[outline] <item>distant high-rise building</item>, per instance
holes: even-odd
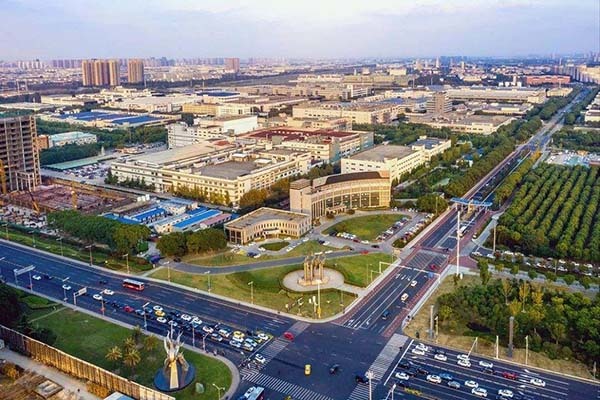
[[[426,105],[426,109],[427,113],[431,113],[433,114],[440,115],[452,111],[452,102],[448,97],[446,91],[440,91],[434,93],[432,97],[427,101]]]
[[[440,68],[440,60],[438,56],[435,61],[435,68],[438,69]]]
[[[4,118],[0,119],[0,158],[4,167],[4,172],[7,191],[32,190],[41,183],[36,124],[34,116],[20,116],[22,117]]]
[[[82,62],[83,86],[94,86],[94,61],[90,60],[83,60]]]
[[[225,58],[224,60],[225,68],[229,70],[233,70],[235,73],[239,72],[240,68],[240,62],[239,58]]]
[[[142,83],[144,80],[144,64],[143,60],[139,59],[130,59],[127,63],[128,83]]]
[[[108,85],[111,86],[116,86],[120,85],[120,64],[118,60],[109,60],[108,63],[109,76]]]

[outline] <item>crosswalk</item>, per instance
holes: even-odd
[[[296,321],[288,330],[288,332],[292,333],[294,336],[298,336],[300,334],[310,326],[310,323],[302,321]]]
[[[249,380],[249,377],[257,374],[263,367],[280,353],[289,343],[288,341],[280,338],[277,338],[260,350],[260,354],[265,358],[265,363],[256,365],[250,364],[245,365],[240,371],[242,379],[246,379]]]
[[[386,344],[377,357],[370,366],[369,370],[373,373],[373,377],[371,381],[372,388],[373,390],[384,377],[386,372],[390,367],[393,362],[400,351],[400,346],[404,346],[408,339],[406,336],[398,334],[394,334]],[[349,396],[348,400],[363,400],[369,397],[369,393],[368,384],[358,384]]]
[[[253,383],[289,396],[295,400],[333,400],[331,397],[321,394],[275,377],[261,373],[257,371],[258,372],[246,379]]]

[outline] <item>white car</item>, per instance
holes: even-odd
[[[151,308],[155,311],[163,311],[163,308],[161,306],[157,305],[156,305]]]
[[[269,336],[266,334],[261,332],[259,333],[258,333],[257,337],[263,341],[267,341],[269,340]]]
[[[407,373],[403,372],[398,372],[394,375],[395,377],[396,378],[402,380],[409,380],[410,378],[410,377]]]
[[[493,363],[488,361],[482,360],[477,364],[482,367],[492,369],[494,365]]]
[[[265,364],[266,362],[266,361],[265,357],[258,353],[254,356],[255,361],[261,364]]]
[[[155,320],[158,320],[156,321],[163,324],[167,322],[166,318],[162,317],[159,317]]]
[[[440,377],[441,376],[430,374],[432,375],[427,375],[426,380],[427,378],[427,381],[438,384],[440,384],[442,381]]]
[[[411,350],[411,353],[416,355],[420,355],[424,356],[425,355],[425,351],[417,347],[416,347]]]
[[[92,298],[98,301],[100,301],[104,298],[99,294],[95,294],[91,297],[94,297]]]
[[[244,397],[247,398],[255,391],[255,387],[253,387],[255,386],[251,387],[245,392]]]
[[[513,393],[511,390],[505,389],[502,389],[498,390],[498,395],[501,396],[508,398],[512,398],[513,397]]]
[[[193,317],[191,321],[193,324],[200,325],[202,324],[202,320],[198,317]]]
[[[191,321],[192,319],[192,317],[191,316],[186,314],[182,314],[180,318],[184,321]]]
[[[477,388],[479,386],[478,383],[472,380],[468,380],[463,384],[467,387],[472,388]]]
[[[457,359],[462,360],[460,359],[464,360],[468,360],[467,361],[469,360],[469,356],[465,354],[458,354],[457,357]]]
[[[203,331],[210,334],[214,332],[214,331],[213,327],[206,325],[205,324],[202,328]]]
[[[32,279],[38,281],[42,279],[43,278],[39,275],[34,275],[33,274]]]
[[[487,391],[486,389],[477,387],[478,388],[473,388],[471,391],[471,393],[477,396],[487,398]]]
[[[173,327],[174,328],[178,326],[178,323],[175,321],[171,320],[170,322],[169,320],[169,325]]]
[[[531,378],[530,383],[535,386],[541,387],[545,387],[546,385],[545,381],[542,380],[538,378]]]
[[[111,296],[114,295],[114,291],[107,289],[105,289],[101,292],[105,295]]]
[[[468,360],[463,359],[459,359],[457,363],[460,366],[469,368],[471,365],[470,361],[467,359]]]
[[[441,361],[447,361],[447,356],[443,354],[435,354],[434,357],[436,360]]]
[[[62,287],[65,291],[70,291],[72,289],[71,286],[67,285],[68,284],[63,284]]]
[[[430,348],[426,345],[422,343],[420,343],[416,345],[416,348],[418,348],[424,351],[428,351],[429,349]]]
[[[412,280],[410,283],[411,288],[412,287],[415,287],[416,286],[418,282],[416,280]]]

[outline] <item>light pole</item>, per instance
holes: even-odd
[[[366,377],[369,381],[369,400],[372,400],[372,380],[374,377],[374,373],[370,370],[368,370],[365,375]]]
[[[30,232],[32,236],[32,245],[35,249],[36,248],[35,233],[34,231],[30,231]]]
[[[170,261],[167,261],[163,264],[167,266],[167,277],[169,282],[171,281],[170,272]]]
[[[29,278],[29,286],[30,290],[34,291],[33,290],[33,285],[31,271],[28,272]]]
[[[208,281],[207,285],[207,289],[210,294],[211,290],[211,280],[210,275],[211,271],[210,270],[203,273],[206,275],[207,275]]]
[[[103,316],[105,315],[105,311],[104,298],[105,297],[101,296],[101,311]]]
[[[88,245],[90,246],[85,246],[86,249],[89,249],[89,265],[91,266],[93,265],[92,250],[93,245]]]
[[[253,290],[253,286],[254,282],[253,281],[249,281],[251,282],[248,282],[249,287],[250,285],[251,291],[251,304],[254,304]]]
[[[225,388],[224,387],[220,387],[213,383],[211,384],[217,389],[218,393],[218,399],[220,400],[221,398],[221,390],[225,390]]]
[[[142,305],[142,308],[144,320],[144,330],[148,331],[147,330],[147,319],[146,312],[145,308],[150,304],[150,302],[146,302],[146,303]]]
[[[63,238],[61,237],[60,237],[55,240],[59,241],[60,245],[61,256],[64,256],[63,248],[63,244],[62,242]]]
[[[8,223],[9,222],[4,222],[3,224],[5,228],[6,241],[7,240],[8,242],[9,238]]]
[[[127,253],[122,256],[126,258],[126,262],[127,274],[130,274],[129,259],[129,253]]]
[[[394,398],[394,393],[397,385],[396,384],[395,382],[392,386],[391,391],[391,400],[395,399]]]
[[[205,353],[206,351],[206,347],[205,342],[207,334],[205,333],[202,338],[203,350]]]
[[[195,327],[194,323],[191,324],[192,328],[192,346],[195,347]]]
[[[439,327],[439,322],[438,317],[436,314],[435,321],[435,338],[436,344],[438,343]]]
[[[63,301],[67,302],[67,296],[65,286],[65,282],[69,280],[70,278],[71,277],[66,277],[66,278],[62,280],[63,286],[63,290],[64,296]]]
[[[321,304],[320,287],[320,282],[316,282],[318,283],[317,301],[318,302],[317,309],[317,316],[319,320],[321,317]]]
[[[525,361],[525,365],[528,365],[528,334],[525,338],[526,344]]]
[[[457,234],[456,239],[457,237],[456,254],[456,275],[459,276],[460,267],[459,266],[459,260],[460,254],[459,250],[460,246],[460,209],[458,209],[457,212]]]

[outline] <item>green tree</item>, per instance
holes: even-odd
[[[264,206],[266,200],[268,196],[267,190],[263,189],[251,189],[243,195],[240,199],[239,203],[239,207],[245,210],[253,210],[258,208]]]
[[[22,306],[19,301],[19,295],[14,289],[4,284],[0,284],[0,324],[11,328],[15,328],[21,319],[24,311]]]
[[[153,335],[149,335],[144,338],[144,350],[148,352],[150,352],[157,348],[158,344],[158,339]]]
[[[139,352],[136,348],[130,348],[123,356],[123,363],[131,369],[131,373],[132,377],[134,375],[136,366],[140,363],[141,359],[141,356]]]
[[[115,363],[123,357],[121,349],[117,346],[113,346],[113,347],[109,349],[105,356],[106,359],[114,363]]]
[[[186,254],[187,248],[186,243],[186,239],[184,234],[180,232],[176,232],[167,234],[160,237],[157,243],[157,247],[161,254],[165,256],[182,256]]]

